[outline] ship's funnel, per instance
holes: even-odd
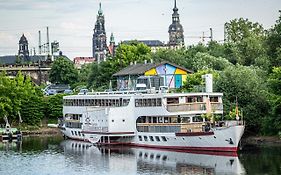
[[[206,92],[211,93],[209,92],[213,92],[213,78],[212,74],[206,74],[201,77],[205,79],[205,86]]]

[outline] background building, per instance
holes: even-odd
[[[87,64],[88,64],[92,63],[96,61],[96,59],[92,57],[75,57],[73,60],[74,64],[77,69],[81,69],[82,65]]]
[[[137,64],[133,64],[121,70],[113,75],[113,76],[117,78],[117,89],[131,89],[131,88],[136,86],[136,81],[138,77],[143,76],[159,76],[163,78],[164,82],[164,86],[168,86],[170,88],[179,88],[183,85],[186,80],[187,76],[187,74],[194,72],[183,67],[167,62],[163,62],[161,63],[146,63],[142,64],[138,63]]]
[[[92,41],[93,45],[92,46],[93,56],[98,62],[105,61],[106,59],[107,42],[105,27],[105,21],[103,12],[101,8],[101,3],[100,3],[96,22],[95,24],[93,37]]]

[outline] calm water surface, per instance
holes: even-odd
[[[123,147],[99,148],[87,143],[68,140],[64,140],[60,137],[25,137],[22,143],[17,144],[13,143],[8,144],[0,143],[0,175],[4,174],[15,175],[51,175],[62,174],[71,175],[114,174],[119,175],[141,174],[139,175],[150,174],[272,174],[281,175],[281,147],[265,147],[248,149],[240,152],[238,157],[231,155],[220,155],[197,153],[177,152],[161,150],[137,148]]]

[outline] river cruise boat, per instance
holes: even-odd
[[[240,121],[227,121],[215,122],[214,118],[222,118],[223,110],[222,93],[207,92],[191,93],[169,93],[160,88],[160,90],[135,91],[103,92],[89,93],[85,95],[77,95],[65,96],[63,100],[63,118],[59,125],[64,136],[71,139],[82,140],[97,144],[121,144],[137,146],[170,149],[200,150],[211,151],[220,151],[237,152],[239,143],[244,131],[244,124]]]

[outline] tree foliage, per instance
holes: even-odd
[[[31,125],[39,124],[44,115],[42,111],[43,111],[44,105],[42,101],[43,96],[40,90],[37,89],[33,84],[29,76],[23,76],[20,71],[14,79],[7,77],[4,71],[0,75],[0,119],[6,115],[10,121],[19,121],[19,116],[21,116],[23,121],[28,124],[33,124]]]
[[[277,20],[275,25],[268,31],[268,36],[266,42],[267,47],[268,45],[268,54],[271,62],[271,66],[281,66],[281,10],[279,10],[280,15],[279,16],[278,20]]]
[[[77,82],[78,78],[78,71],[74,66],[74,65],[70,60],[66,60],[66,58],[64,57],[58,57],[53,63],[49,74],[49,78],[52,83],[65,84],[73,84]]]
[[[269,106],[268,101],[266,98],[266,89],[263,82],[264,82],[263,77],[264,72],[261,70],[253,67],[249,67],[238,65],[234,66],[230,66],[220,73],[219,77],[215,85],[215,89],[219,92],[224,92],[224,111],[226,114],[230,111],[235,107],[236,97],[238,100],[239,106],[243,111],[247,125],[247,129],[254,131],[258,133],[260,131],[262,122],[264,117],[268,114],[268,110]]]

